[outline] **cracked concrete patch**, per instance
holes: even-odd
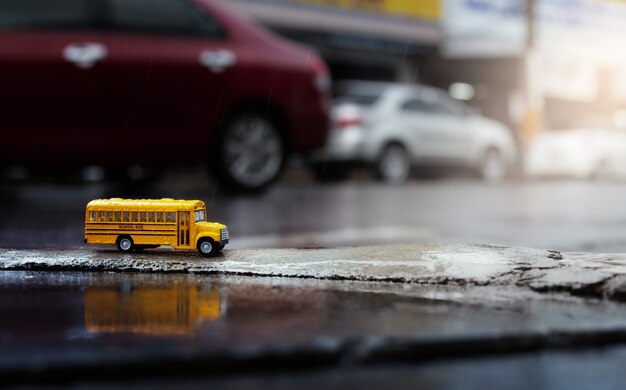
[[[270,249],[226,251],[217,258],[205,259],[192,252],[157,250],[134,254],[122,254],[114,250],[87,248],[60,250],[34,250],[0,249],[0,269],[141,272],[198,273],[230,274],[366,281],[389,281],[428,284],[490,285],[512,285],[542,292],[555,291],[618,299],[626,298],[626,254],[609,255],[577,253],[563,254],[553,251],[525,248],[479,245],[428,245],[416,244],[322,249]]]
[[[493,283],[498,277],[520,265],[542,268],[559,266],[555,260],[548,258],[549,251],[491,246],[465,245],[394,245],[329,249],[278,249],[225,251],[222,256],[207,260],[189,252],[157,251],[138,254],[121,254],[115,251],[85,249],[63,250],[0,250],[0,269],[47,269],[169,272],[220,273],[319,278],[327,279],[376,280],[391,280],[433,283],[455,281],[479,284]]]

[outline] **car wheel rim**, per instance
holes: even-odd
[[[399,148],[395,147],[387,150],[381,159],[380,170],[385,181],[396,184],[404,182],[407,179],[409,170],[409,163],[405,152]]]
[[[120,248],[125,251],[129,250],[130,249],[132,244],[131,243],[129,239],[122,239],[120,242]]]
[[[203,242],[200,247],[201,251],[205,254],[209,254],[212,250],[212,244],[209,242]]]
[[[273,179],[279,172],[283,155],[280,137],[272,124],[263,118],[252,117],[237,121],[226,135],[225,149],[226,163],[228,171],[232,177],[240,183],[250,186],[259,186]]]

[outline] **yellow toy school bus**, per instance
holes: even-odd
[[[120,252],[140,251],[147,248],[155,248],[162,245],[168,245],[176,249],[197,249],[202,256],[216,256],[229,241],[229,235],[227,227],[222,224],[206,221],[206,210],[205,203],[199,200],[145,199],[136,200],[130,199],[113,198],[93,200],[87,204],[85,218],[85,235],[84,242],[90,244],[116,244]]]

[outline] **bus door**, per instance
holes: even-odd
[[[178,246],[189,246],[190,242],[190,211],[178,211]]]

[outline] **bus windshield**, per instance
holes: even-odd
[[[201,210],[196,210],[195,213],[195,221],[196,223],[205,221],[205,210],[203,209]]]

